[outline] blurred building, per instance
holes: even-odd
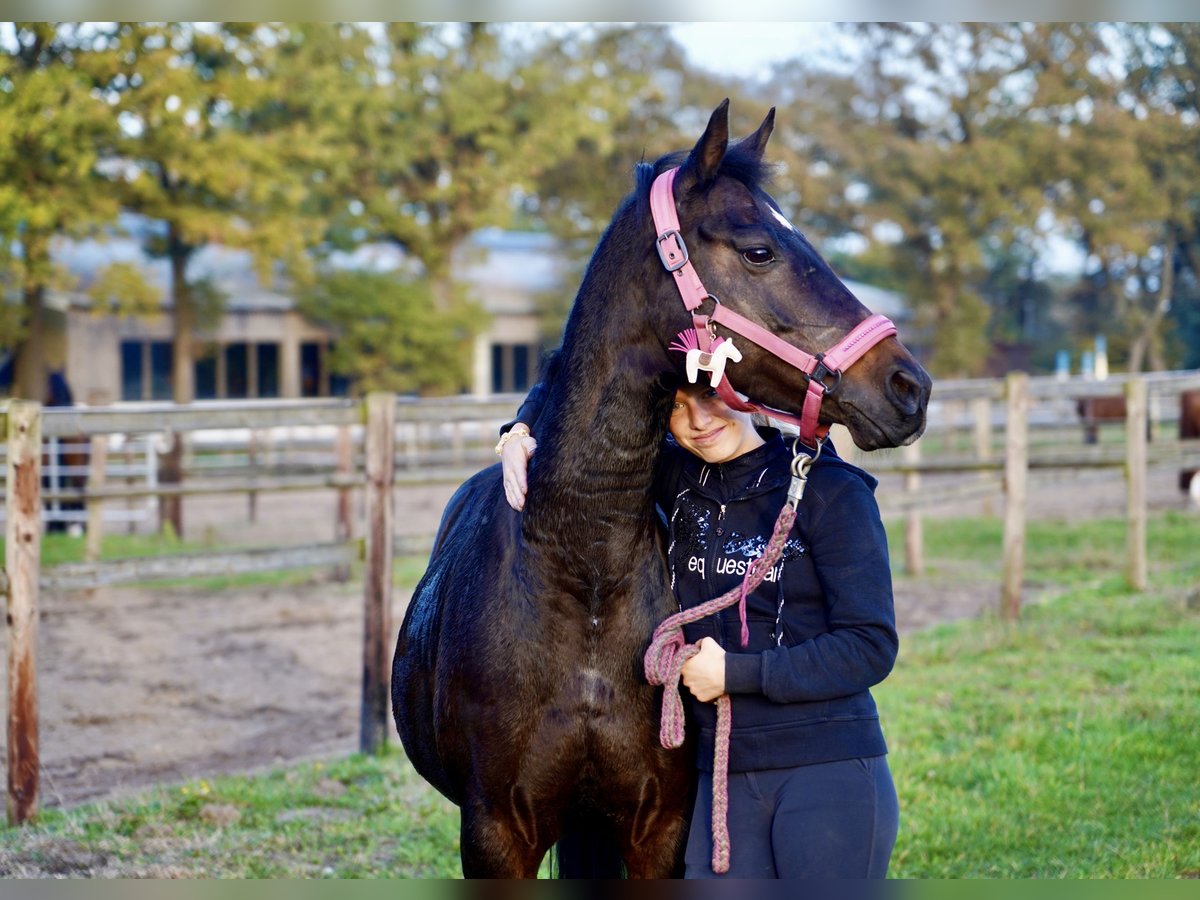
[[[155,237],[153,224],[128,216],[121,224],[128,235],[105,240],[59,241],[54,249],[58,263],[70,273],[71,289],[51,292],[46,352],[50,370],[64,373],[78,403],[171,399],[172,353],[168,262],[145,255],[143,244]],[[188,277],[191,282],[207,281],[226,298],[221,316],[205,328],[197,344],[196,399],[293,398],[341,395],[351,390],[348,381],[329,370],[329,351],[336,336],[305,319],[283,285],[262,286],[248,252],[212,245],[197,250],[189,264]],[[484,229],[475,233],[457,252],[453,271],[489,316],[487,330],[476,338],[470,380],[472,393],[525,392],[536,380],[540,352],[559,338],[543,335],[540,298],[561,293],[565,302],[574,292],[570,271],[551,234]],[[87,289],[107,266],[116,262],[132,263],[165,298],[160,316],[138,317],[96,313]],[[332,264],[384,272],[402,270],[406,265],[402,250],[391,245],[366,245],[349,254],[334,254]],[[907,312],[900,296],[868,285],[847,282],[867,307],[890,317],[902,326]]]

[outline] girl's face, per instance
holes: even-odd
[[[728,407],[713,388],[706,385],[695,385],[677,389],[669,423],[670,432],[679,445],[709,463],[724,463],[736,458],[762,445],[764,441],[753,426],[750,413],[739,412]]]

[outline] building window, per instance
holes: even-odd
[[[143,399],[143,383],[144,377],[143,354],[143,341],[122,341],[120,345],[121,373],[121,399],[129,401],[139,401]]]
[[[492,392],[497,393],[526,392],[532,385],[533,363],[537,356],[538,346],[531,344],[495,344],[491,346],[492,378]]]
[[[527,345],[514,345],[513,350],[513,391],[527,391],[531,386],[529,376],[530,368],[531,347]]]
[[[218,363],[216,350],[210,350],[195,361],[195,399],[200,400],[209,400],[218,398]]]
[[[491,389],[493,393],[500,393],[505,392],[504,381],[504,346],[493,344],[491,347],[491,368],[492,382]]]
[[[278,398],[280,394],[279,365],[279,345],[275,343],[260,343],[255,346],[257,365],[258,388],[257,396],[263,398]]]
[[[246,343],[228,343],[224,348],[226,382],[225,397],[233,399],[246,399],[249,395],[248,348]]]
[[[173,345],[169,342],[155,342],[149,343],[150,357],[150,400],[169,400],[173,399],[172,379]]]
[[[322,361],[322,345],[315,342],[303,342],[300,347],[300,361],[301,373],[300,384],[302,397],[314,397],[326,395],[327,391],[322,391],[324,376]]]

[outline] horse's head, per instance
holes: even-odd
[[[858,446],[867,449],[898,446],[916,439],[923,430],[932,379],[893,335],[885,337],[859,357],[844,352],[843,339],[860,326],[872,327],[871,312],[853,295],[762,187],[766,170],[762,155],[774,124],[774,109],[754,134],[730,146],[728,134],[728,100],[715,110],[702,137],[680,165],[678,158],[665,157],[654,164],[656,176],[678,165],[672,192],[681,238],[658,242],[665,266],[688,255],[697,277],[693,323],[709,321],[699,332],[734,341],[742,360],[726,360],[725,375],[734,388],[758,404],[800,416],[811,379],[796,363],[838,347],[829,359],[850,358],[843,371],[832,373],[817,365],[815,375],[828,389],[815,397],[821,424],[844,423]],[[687,294],[685,271],[666,276],[660,268],[656,277],[671,294],[665,301],[683,313],[679,293]],[[683,352],[671,351],[682,374],[686,365]],[[665,283],[673,278],[680,282],[679,292]],[[885,335],[894,334],[884,319]],[[671,321],[687,321],[681,314]]]

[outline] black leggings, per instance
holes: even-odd
[[[900,807],[885,755],[780,769],[729,774],[730,872],[724,877],[838,879],[885,878],[898,830]],[[701,772],[686,854],[686,878],[717,878],[711,869],[712,845],[711,820],[712,773]]]

